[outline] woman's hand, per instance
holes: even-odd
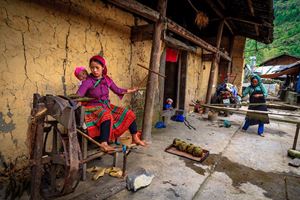
[[[127,94],[137,92],[138,90],[139,89],[135,87],[131,89],[127,89],[127,93],[126,91]]]

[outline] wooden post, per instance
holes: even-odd
[[[53,136],[52,141],[53,139],[52,144],[52,154],[55,155],[58,153],[58,147],[57,140],[58,136],[57,129],[58,128],[57,125],[58,121],[57,123],[57,120],[53,126]],[[56,175],[57,177],[56,170],[56,165],[51,165],[50,167],[51,173],[50,171],[51,181],[51,188],[55,188],[56,182]]]
[[[230,81],[229,79],[231,74],[232,68],[232,62],[233,56],[232,58],[233,52],[233,48],[235,36],[232,36],[230,40],[230,50],[229,55],[231,59],[228,63],[227,74],[228,83]]]
[[[164,90],[165,78],[161,77],[159,77],[159,103],[158,107],[159,105],[162,109],[164,102]],[[165,47],[161,56],[160,62],[160,66],[159,73],[165,75],[166,63],[166,49]]]
[[[182,66],[181,59],[181,54],[180,54],[178,59],[179,61],[178,65],[177,80],[177,84],[176,99],[176,107],[174,108],[179,109],[180,95],[181,78],[181,64]]]
[[[43,117],[39,118],[36,123],[37,123],[35,131],[35,135],[34,148],[33,157],[34,165],[32,166],[31,173],[31,195],[30,199],[33,200],[37,200],[41,199],[40,190],[42,174],[42,163],[43,145],[44,125],[44,121],[45,117],[43,114]],[[44,104],[39,103],[35,103],[37,104],[37,111],[41,111],[45,108]]]
[[[157,75],[153,73],[149,73],[148,76],[146,95],[145,101],[145,105],[143,121],[143,136],[142,134],[143,139],[148,141],[149,143],[151,140],[151,135],[152,123],[153,111],[155,95],[155,90],[157,87],[158,77]],[[153,37],[151,53],[150,67],[150,71],[151,70],[158,72],[159,70],[159,65],[161,50],[161,40],[162,32],[164,29],[164,22],[166,14],[167,0],[159,0],[158,7],[158,11],[159,9],[160,16],[159,20],[155,23]]]
[[[295,150],[296,150],[297,140],[298,142],[299,129],[300,125],[298,122],[297,126],[294,139],[293,145],[292,149]]]
[[[213,58],[211,68],[208,87],[206,99],[206,103],[210,103],[212,94],[213,88],[216,87],[214,84],[215,73],[216,69],[217,68],[219,63],[220,57],[219,53],[215,53]],[[220,46],[222,37],[223,30],[224,24],[224,20],[222,20],[219,25],[217,36],[217,50],[219,51]]]
[[[82,138],[81,148],[82,152],[83,160],[87,159],[87,155],[88,141],[84,136],[80,137]],[[87,165],[85,162],[82,167],[83,172],[82,175],[82,180],[85,181],[86,179],[86,173]]]

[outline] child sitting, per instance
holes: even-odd
[[[81,66],[77,67],[76,66],[74,73],[74,74],[79,81],[80,79],[79,86],[82,84],[82,81],[86,80],[86,79],[88,75],[88,73],[85,67]]]
[[[167,110],[172,110],[173,109],[172,105],[173,101],[171,98],[169,98],[166,100],[166,104],[164,105],[164,109]]]

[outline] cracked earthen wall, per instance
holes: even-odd
[[[0,0],[0,7],[0,81],[0,133],[1,143],[0,148],[1,156],[7,163],[22,155],[27,155],[27,148],[25,143],[33,93],[48,94],[68,94],[76,92],[78,82],[74,76],[73,71],[75,66],[87,66],[89,58],[94,55],[102,52],[108,63],[108,73],[120,87],[129,88],[138,84],[148,72],[138,67],[137,63],[149,66],[151,46],[151,41],[134,43],[130,42],[130,27],[141,22],[132,15],[102,2],[89,0],[83,1],[78,0],[66,1],[52,1]],[[117,105],[128,106],[132,100],[131,95],[127,95],[121,102],[115,95],[111,93],[111,101]]]
[[[235,74],[236,76],[236,77],[233,84],[235,84],[237,87],[240,94],[242,93],[242,87],[244,72],[244,66],[245,62],[244,57],[244,51],[246,38],[241,36],[236,36],[234,40],[233,46],[232,63],[232,74]]]
[[[208,87],[210,73],[212,61],[202,61],[200,57],[192,53],[189,53],[188,61],[187,78],[186,96],[185,105],[185,109],[190,111],[194,108],[189,106],[192,100],[196,100],[196,99],[205,101]],[[233,46],[232,65],[232,74],[235,76],[233,84],[235,84],[238,88],[240,94],[242,90],[242,83],[244,72],[244,57],[245,37],[236,36],[234,40]],[[220,74],[218,69],[216,69],[212,94],[214,94],[218,85]],[[230,44],[229,43],[228,39],[224,39],[226,40],[222,43],[223,47]]]
[[[204,74],[202,66],[202,60],[200,56],[193,53],[189,53],[188,55],[187,68],[187,77],[186,86],[185,105],[185,110],[188,111],[192,111],[193,109],[194,108],[188,105],[193,101],[191,100],[195,100],[203,98],[204,92],[202,88],[201,88],[203,84],[205,84],[203,80],[203,74]]]

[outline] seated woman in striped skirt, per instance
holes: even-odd
[[[89,63],[89,67],[92,73],[81,83],[76,95],[94,98],[95,99],[85,104],[86,111],[85,116],[85,120],[87,127],[89,136],[93,138],[99,136],[99,141],[103,151],[107,152],[115,149],[107,144],[109,141],[113,141],[124,133],[128,128],[132,136],[132,142],[145,147],[145,142],[139,139],[137,132],[137,126],[135,121],[136,117],[132,110],[125,108],[116,106],[110,103],[109,96],[109,89],[119,96],[120,100],[126,94],[135,92],[139,89],[125,89],[119,88],[107,74],[106,62],[104,58],[98,55],[91,57]]]

